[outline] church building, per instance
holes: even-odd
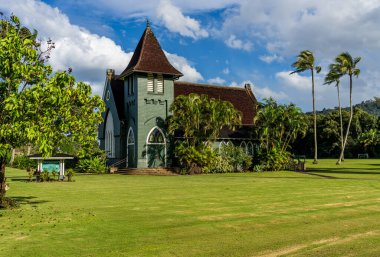
[[[103,114],[103,122],[99,127],[98,135],[101,148],[107,152],[109,163],[120,162],[124,167],[135,168],[160,167],[169,167],[173,166],[172,154],[173,142],[169,142],[169,138],[165,129],[165,121],[171,114],[169,109],[176,96],[194,93],[201,95],[205,94],[212,98],[229,101],[242,113],[242,121],[243,125],[234,131],[223,130],[218,141],[217,147],[227,144],[234,144],[243,147],[248,153],[253,154],[254,150],[253,140],[250,134],[257,108],[257,101],[248,83],[244,88],[192,83],[177,80],[184,75],[171,65],[147,22],[147,26],[140,40],[128,65],[120,75],[116,75],[113,69],[107,69],[103,99],[106,105],[106,110]]]

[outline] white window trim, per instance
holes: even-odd
[[[148,148],[149,145],[165,145],[164,150],[165,148],[165,158],[164,163],[166,168],[167,164],[167,150],[166,139],[165,135],[161,129],[158,127],[156,126],[152,128],[147,135],[146,142],[146,166],[148,167]],[[149,143],[149,138],[151,134],[155,129],[159,129],[157,130],[162,134],[164,141],[163,143]]]
[[[135,139],[134,132],[131,126],[128,131],[127,140],[127,150],[126,163],[126,167],[130,166],[129,165],[128,161],[129,153],[129,146],[133,145],[133,155],[135,158]],[[129,139],[131,135],[133,138],[133,143],[129,143]]]

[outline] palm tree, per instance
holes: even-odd
[[[329,67],[329,71],[325,78],[325,83],[323,84],[329,84],[336,83],[335,85],[337,89],[338,103],[339,112],[340,122],[340,130],[341,152],[343,148],[344,135],[343,132],[343,123],[341,107],[340,94],[340,88],[339,83],[340,85],[340,79],[342,75],[339,71],[338,66],[337,68],[336,64],[331,64]],[[343,153],[342,162],[344,159],[344,151]]]
[[[314,126],[314,159],[313,164],[317,164],[318,163],[317,158],[318,153],[317,146],[317,126],[315,106],[315,100],[314,79],[314,68],[317,73],[321,72],[321,67],[319,66],[315,66],[314,61],[314,56],[312,52],[308,50],[303,50],[305,51],[301,51],[297,57],[297,61],[292,64],[292,67],[296,69],[292,72],[289,74],[300,73],[309,70],[311,71],[312,81],[312,100],[313,104]]]
[[[337,162],[337,165],[341,164],[341,162],[343,158],[344,151],[347,141],[352,120],[353,115],[352,96],[352,80],[353,76],[354,76],[358,77],[360,73],[360,69],[359,69],[355,66],[360,62],[361,58],[362,57],[358,57],[354,58],[347,52],[343,52],[335,58],[335,62],[334,67],[341,76],[346,75],[350,76],[349,77],[350,85],[350,116],[343,145],[340,156]]]

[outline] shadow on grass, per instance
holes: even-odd
[[[12,178],[8,177],[6,178],[12,180],[10,181],[21,182],[30,182],[29,178],[14,177]]]
[[[319,174],[318,173],[323,173],[342,174],[372,174],[374,173],[355,172],[342,172],[324,171],[318,171],[314,170],[314,172],[298,172],[299,173],[312,176],[319,177],[324,179],[328,179],[347,180],[365,180],[376,181],[380,181],[380,177],[378,178],[362,178],[358,177],[354,178],[346,177],[338,177],[329,175]],[[319,172],[317,173],[313,173],[315,172]]]
[[[36,201],[37,197],[31,196],[14,196],[9,198],[15,201],[19,204],[28,204],[33,205],[45,203],[49,202],[50,201],[42,200],[37,200]]]
[[[380,175],[380,172],[378,168],[374,169],[372,169],[377,171],[371,171],[373,170],[371,169],[365,168],[367,169],[357,168],[335,168],[327,170],[321,169],[309,169],[309,171],[305,173],[316,172],[321,173],[340,174],[345,174],[370,175]],[[362,171],[357,171],[357,170],[361,170]]]

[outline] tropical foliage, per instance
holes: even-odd
[[[86,173],[104,173],[107,171],[106,162],[106,157],[104,156],[95,156],[91,158],[88,158],[80,159],[76,167],[79,171],[79,172]]]
[[[380,157],[380,145],[376,144],[376,136],[380,130],[380,119],[377,117],[366,112],[359,108],[354,108],[354,114],[352,120],[352,126],[347,141],[345,153],[345,157],[350,158],[354,157],[357,158],[358,154],[368,153],[370,157]],[[339,157],[341,150],[340,119],[339,109],[329,111],[324,114],[320,113],[317,115],[318,129],[321,133],[318,134],[319,148],[320,157],[326,158]],[[313,152],[313,136],[312,123],[313,118],[310,113],[308,121],[309,123],[308,130],[304,138],[298,138],[292,147],[295,153],[300,154],[305,154],[308,156],[312,156]],[[349,111],[342,109],[342,113],[343,127],[347,127],[350,115]]]
[[[302,113],[300,109],[293,104],[285,105],[279,105],[275,100],[271,99],[264,99],[264,103],[262,103],[258,112],[254,120],[256,127],[256,135],[260,141],[260,146],[259,157],[260,163],[264,168],[266,170],[279,170],[283,168],[289,160],[290,156],[291,143],[293,143],[298,136],[304,136],[308,127],[306,116]]]
[[[218,138],[221,130],[225,127],[232,130],[241,123],[241,115],[230,102],[213,99],[205,95],[191,94],[187,96],[182,95],[177,97],[169,109],[174,114],[169,120],[168,132],[174,135],[180,135],[182,140],[178,141],[175,149],[175,153],[180,163],[185,169],[190,170],[198,169],[204,167],[213,156],[211,146],[214,141]]]
[[[101,114],[104,105],[99,96],[92,96],[90,85],[81,82],[77,83],[74,77],[70,74],[71,70],[53,73],[51,66],[47,64],[50,51],[55,47],[51,41],[47,41],[47,49],[42,50],[42,45],[37,39],[37,32],[24,27],[16,16],[11,16],[9,20],[3,17],[0,21],[0,158],[0,200],[5,194],[5,167],[11,149],[30,143],[36,146],[43,155],[49,155],[58,150],[56,147],[67,141],[76,142],[81,146],[80,152],[84,155],[87,146],[91,145],[96,139],[97,125],[102,121]]]
[[[219,159],[222,159],[226,161],[228,165],[232,167],[232,171],[235,172],[240,172],[249,169],[252,163],[252,156],[246,153],[246,149],[239,146],[236,146],[232,144],[225,144],[220,148],[220,152],[219,154],[221,158]]]
[[[300,53],[297,57],[297,61],[292,64],[292,67],[296,69],[290,74],[299,73],[310,70],[311,74],[312,84],[312,102],[314,118],[314,164],[317,164],[317,159],[318,153],[317,146],[318,148],[317,141],[317,121],[316,117],[315,100],[315,95],[314,74],[314,69],[318,74],[321,70],[321,66],[315,66],[314,62],[314,56],[312,52],[308,50],[305,50],[300,52]]]

